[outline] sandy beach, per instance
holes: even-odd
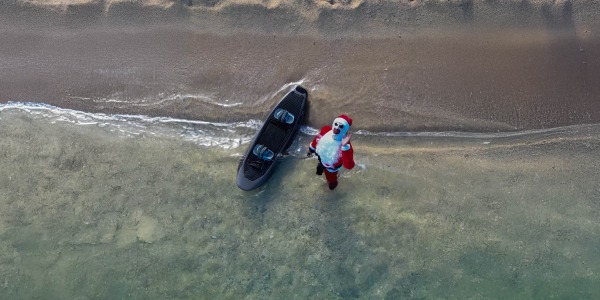
[[[377,4],[365,2],[353,8],[337,3],[330,7],[316,4],[309,9],[295,2],[279,2],[264,8],[264,13],[275,14],[280,9],[317,11],[319,17],[285,15],[282,24],[269,24],[273,19],[253,12],[264,7],[257,4],[220,2],[211,9],[204,8],[200,2],[192,1],[190,6],[166,1],[131,2],[125,1],[83,1],[67,5],[67,1],[32,1],[7,4],[6,16],[20,16],[19,20],[7,19],[1,23],[0,50],[2,65],[0,101],[33,101],[93,112],[142,114],[214,121],[239,121],[262,118],[277,99],[274,95],[289,83],[302,83],[310,90],[312,98],[308,124],[317,127],[329,121],[331,111],[345,111],[357,120],[357,128],[374,131],[510,131],[596,123],[600,122],[600,109],[597,99],[600,90],[600,37],[594,13],[596,2],[530,3],[529,22],[503,23],[486,17],[495,8],[480,2],[473,3],[473,23],[465,23],[448,11],[447,19],[437,17],[439,7],[456,9],[461,5],[451,2],[444,4],[428,2],[398,3],[397,16],[381,24],[387,3]],[[117,12],[140,15],[151,14],[143,9],[165,13],[185,12],[159,22],[148,19],[147,24],[134,18],[124,17]],[[411,13],[422,13],[428,25],[409,23]],[[76,10],[85,7],[96,7],[94,19]],[[516,7],[508,2],[496,5],[496,14]],[[372,16],[345,16],[368,8],[373,9]],[[329,20],[327,15],[334,12],[342,15]],[[237,23],[222,23],[236,17]],[[249,19],[242,17],[252,13],[254,17]],[[34,18],[42,12],[45,18]],[[205,19],[210,25],[198,23]],[[132,22],[123,25],[119,20]]]
[[[0,3],[0,299],[577,299],[600,299],[600,182],[600,84],[600,1],[451,1],[139,0],[11,0]],[[267,184],[249,193],[235,186],[236,166],[269,109],[289,90],[299,84],[308,89],[310,106],[305,126]],[[342,112],[351,115],[356,168],[342,171],[339,185],[333,193],[315,172],[316,159],[305,159],[305,149],[317,130]]]

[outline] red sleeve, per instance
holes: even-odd
[[[355,163],[353,157],[353,149],[351,144],[349,143],[346,145],[350,146],[348,150],[343,150],[342,153],[342,161],[344,168],[348,169],[348,170],[352,169],[355,165]]]
[[[316,148],[316,145],[318,141],[321,137],[332,129],[332,127],[328,125],[323,127],[320,132],[313,140],[310,145],[310,149],[313,150],[317,149]]]

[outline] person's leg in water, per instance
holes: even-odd
[[[324,168],[324,167],[320,161],[319,160],[316,170],[316,175],[320,175],[319,176],[323,174]]]
[[[338,184],[337,177],[338,177],[338,173],[337,171],[333,172],[328,171],[330,170],[325,169],[324,171],[329,187],[330,190],[332,190],[336,188]]]

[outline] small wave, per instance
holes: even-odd
[[[210,97],[206,95],[202,94],[175,94],[170,96],[163,98],[161,102],[170,101],[179,101],[187,99],[192,99],[199,100],[208,104],[223,107],[233,107],[238,106],[244,104],[240,102],[231,102],[231,104],[229,100],[225,100],[226,103],[217,102]]]
[[[176,136],[201,146],[218,147],[229,149],[239,147],[250,142],[263,123],[261,120],[250,120],[238,122],[213,122],[165,117],[151,117],[144,115],[135,115],[92,113],[62,108],[42,103],[21,102],[10,102],[0,105],[0,114],[15,111],[25,112],[32,116],[48,119],[52,123],[61,122],[87,126],[96,126],[128,136],[142,136],[146,134],[170,137]],[[364,130],[358,130],[352,133],[358,136],[375,137],[454,138],[458,139],[481,140],[483,144],[488,144],[492,141],[507,138],[530,138],[560,135],[564,136],[582,134],[589,132],[597,133],[600,124],[587,124],[553,128],[510,132],[481,133],[473,132],[375,132]],[[314,136],[319,133],[319,129],[305,125],[300,128],[301,135]]]
[[[600,124],[584,124],[582,125],[574,125],[543,129],[528,130],[509,132],[496,132],[490,133],[468,132],[447,131],[435,132],[405,132],[401,131],[395,132],[374,132],[366,130],[358,130],[352,133],[354,135],[370,137],[411,137],[434,138],[451,138],[462,139],[485,140],[489,140],[509,138],[560,135],[564,135],[580,133],[586,130],[592,130],[597,131]],[[304,126],[300,129],[303,134],[311,136],[317,135],[320,130],[309,126]],[[483,143],[489,143],[489,141],[484,141]]]
[[[211,105],[227,108],[239,106],[243,104],[242,102],[234,102],[227,99],[223,102],[219,102],[213,99],[213,97],[203,94],[184,94],[176,93],[178,94],[167,95],[161,94],[155,97],[145,97],[138,99],[130,99],[124,100],[121,95],[115,95],[105,98],[95,98],[75,96],[68,96],[72,99],[91,101],[98,103],[120,103],[138,107],[151,106],[155,106],[173,102],[188,100],[196,100]]]
[[[310,135],[317,135],[320,131],[318,129],[308,126],[301,126],[300,130],[303,134]]]
[[[128,136],[141,136],[146,134],[170,137],[177,136],[201,146],[214,146],[228,149],[238,147],[249,142],[263,123],[258,120],[251,120],[240,122],[212,122],[164,117],[151,117],[143,115],[134,115],[91,113],[69,109],[65,109],[43,103],[21,102],[9,102],[0,106],[0,113],[4,113],[16,111],[25,112],[32,116],[47,119],[52,123],[61,122],[87,126],[93,125]]]
[[[495,139],[521,137],[546,135],[565,134],[581,132],[582,130],[596,128],[600,125],[596,124],[583,124],[581,125],[573,125],[561,127],[527,130],[508,132],[494,132],[490,133],[468,132],[447,131],[439,132],[373,132],[365,130],[359,130],[355,132],[355,134],[367,136],[403,137],[429,137],[450,138],[473,139]]]
[[[287,83],[282,86],[276,91],[270,94],[265,95],[261,97],[260,98],[256,103],[257,105],[261,105],[269,100],[276,99],[278,95],[290,93],[296,86],[302,85],[305,81],[305,78],[304,78],[297,81]]]

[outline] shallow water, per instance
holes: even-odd
[[[315,128],[305,127],[269,183],[254,192],[243,192],[235,186],[235,167],[260,122],[223,124],[137,116],[92,114],[42,105],[11,103],[0,107],[0,299],[85,299],[246,298],[326,298],[401,299],[408,298],[547,299],[551,298],[592,299],[599,298],[600,212],[600,126],[582,125],[546,130],[505,134],[429,133],[354,133],[356,169],[343,172],[337,190],[329,191],[323,178],[314,175],[315,161],[302,156]]]

